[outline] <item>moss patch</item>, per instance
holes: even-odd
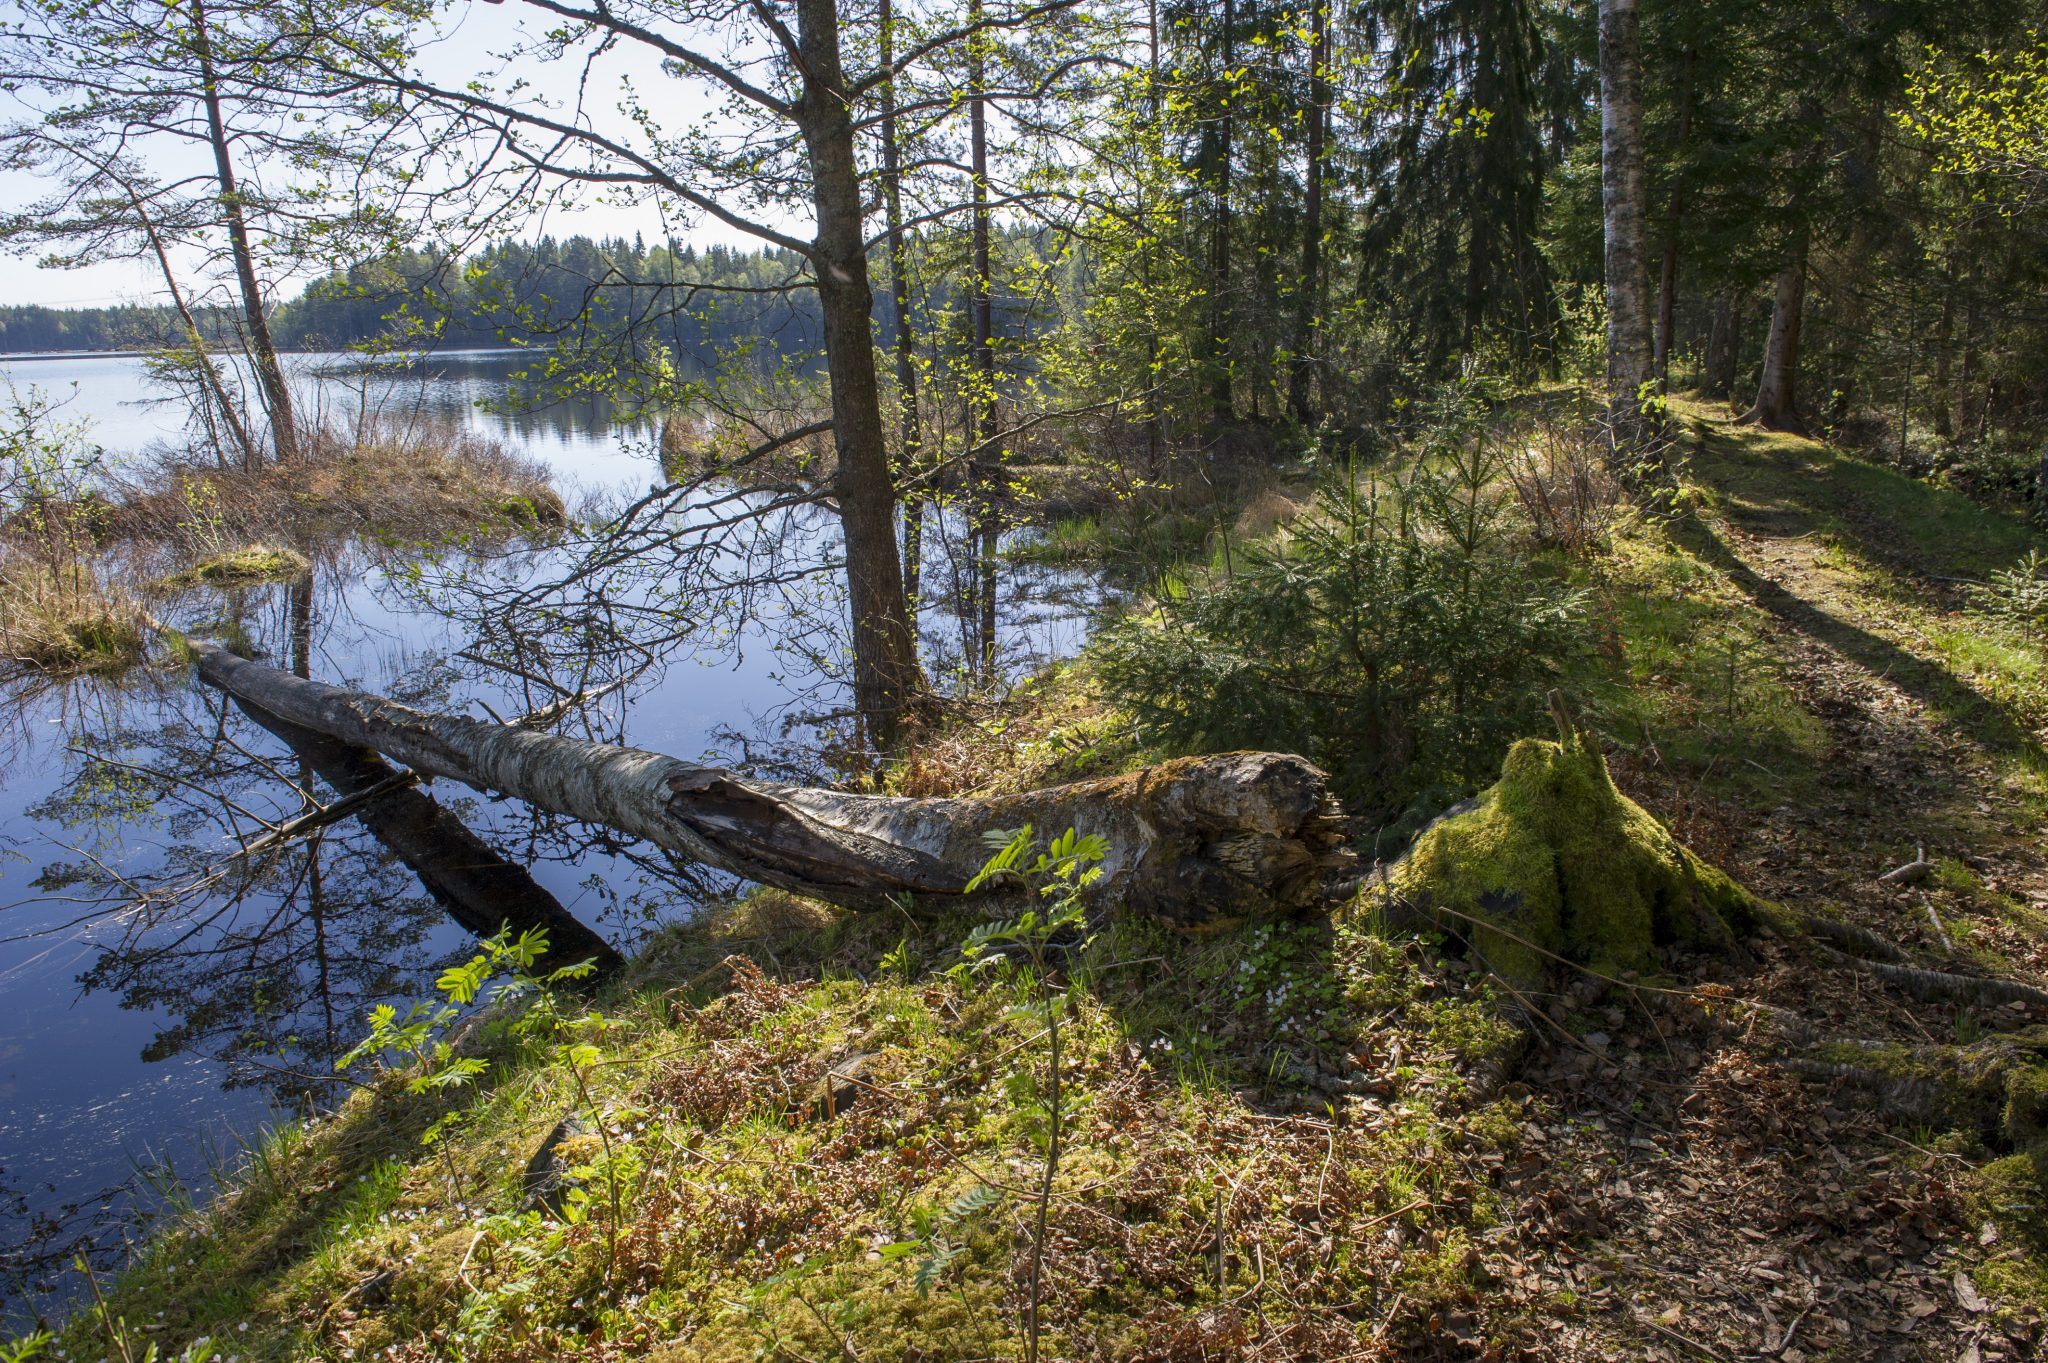
[[[203,585],[226,587],[297,578],[310,571],[310,564],[305,556],[292,549],[254,545],[213,556],[164,579],[162,585],[169,590],[183,590]]]
[[[1500,778],[1472,807],[1437,821],[1387,874],[1383,885],[1367,888],[1361,903],[1386,895],[1468,937],[1491,969],[1514,986],[1534,987],[1543,981],[1555,956],[1610,973],[1648,968],[1658,945],[1715,946],[1725,944],[1761,916],[1758,902],[1726,876],[1685,849],[1656,820],[1617,789],[1597,748],[1575,736],[1569,744],[1529,739],[1512,747]]]

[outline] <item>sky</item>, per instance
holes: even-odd
[[[64,308],[164,302],[163,284],[154,264],[135,260],[106,261],[72,269],[46,268],[31,257],[0,255],[0,304],[34,304]],[[421,54],[424,67],[436,78],[459,84],[475,75],[480,54],[505,50],[533,24],[518,4],[483,4],[459,0],[447,8],[444,37]],[[643,91],[659,88],[665,110],[685,123],[716,131],[714,103],[692,84],[663,76],[657,64],[628,46],[612,59],[598,84],[630,78]],[[558,213],[531,233],[632,236],[637,230],[653,241],[672,233],[651,207],[631,210],[594,204],[571,214]],[[573,62],[552,66],[528,62],[517,69],[541,97],[568,99],[578,73]],[[0,210],[15,210],[42,197],[51,187],[23,171],[0,171]],[[753,238],[711,221],[677,234],[696,244],[757,245]],[[40,111],[29,97],[10,92],[0,96],[0,124],[36,117]],[[270,281],[279,297],[292,297],[307,280]],[[196,271],[196,254],[179,261],[181,270]],[[615,102],[602,95],[592,104]]]

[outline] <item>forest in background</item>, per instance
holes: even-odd
[[[1376,421],[1418,386],[1470,365],[1521,380],[1602,372],[1606,305],[1596,26],[1589,6],[1549,3],[1364,4],[1347,11],[1237,0],[1219,7],[1161,7],[1134,28],[1058,5],[989,54],[992,110],[1029,111],[1014,142],[983,155],[994,214],[987,280],[997,371],[1043,374],[1065,349],[1057,406],[1143,393],[1188,421]],[[2039,304],[2048,259],[2038,195],[1969,147],[1943,97],[1968,88],[1974,65],[2026,29],[2023,3],[1646,6],[1641,23],[1644,224],[1657,370],[1679,386],[1750,405],[1774,347],[1792,408],[1832,430],[1856,420],[1973,444],[2042,424],[2048,327]],[[303,349],[556,344],[618,362],[621,350],[705,359],[757,347],[803,362],[823,344],[802,252],[551,236],[464,250],[430,244],[430,219],[332,240],[407,242],[337,266],[271,309],[277,343]],[[881,223],[869,246],[877,345],[893,347],[898,284],[929,348],[971,350],[975,257],[949,116],[905,126],[897,152],[927,168],[889,178],[878,120],[864,125],[869,176],[913,203],[897,285]],[[100,309],[0,308],[0,349],[134,348],[178,339],[175,310],[137,305]],[[23,250],[76,239],[77,225],[20,215],[7,231]],[[243,309],[222,299],[193,309],[208,337],[231,342]],[[1129,82],[1075,79],[1091,60],[1129,62]],[[507,221],[502,205],[459,227],[467,235]],[[1043,44],[1075,43],[1080,56],[1056,67]],[[1033,401],[1014,383],[1001,400]]]

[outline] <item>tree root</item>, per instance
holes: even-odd
[[[1899,964],[1908,964],[1911,958],[1896,944],[1868,930],[1844,921],[1816,914],[1797,914],[1796,926],[1811,937],[1820,938],[1846,948],[1862,959],[1878,960]]]
[[[2048,1125],[2048,1029],[2035,1027],[2019,1033],[1995,1035],[1969,1045],[1908,1045],[1859,1039],[1808,1046],[1778,1060],[1785,1068],[1804,1077],[1849,1086],[1870,1095],[1890,1118],[1972,1129],[2006,1149],[2025,1150],[2041,1143]]]
[[[1816,943],[1820,951],[1833,962],[1881,978],[1922,1001],[1973,1003],[1987,1005],[2019,1001],[2033,1006],[2048,1008],[2048,992],[2022,982],[1961,974],[1866,959],[1849,955],[1823,943]]]

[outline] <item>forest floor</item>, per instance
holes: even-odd
[[[1533,1039],[1505,1025],[1483,973],[1451,943],[1382,939],[1367,916],[1336,906],[1330,922],[1248,927],[1193,940],[1117,923],[1064,964],[1063,1163],[1046,1211],[1042,1357],[1105,1359],[2025,1360],[2041,1356],[2048,1289],[2043,1173],[1996,1122],[1928,1119],[1796,1073],[1752,1003],[1832,1037],[1923,1048],[2025,1033],[2048,1013],[1994,1001],[1928,1004],[1797,939],[1764,935],[1740,955],[1674,958],[1668,989],[1561,980]],[[573,1033],[488,1020],[460,1048],[489,1062],[472,1089],[419,1093],[388,1072],[325,1123],[269,1134],[211,1209],[174,1216],[99,1312],[80,1312],[59,1342],[70,1356],[176,1354],[200,1335],[239,1359],[989,1359],[1027,1356],[1026,1297],[1050,1091],[1042,999],[1021,975],[958,970],[966,924],[851,915],[765,892],[662,937]],[[1970,588],[2040,541],[2022,519],[1812,441],[1742,430],[1683,405],[1695,513],[1666,524],[1628,520],[1586,574],[1608,634],[1573,683],[1625,789],[1756,892],[1809,914],[1838,914],[1925,963],[2048,985],[2047,664],[2039,644],[1976,612]],[[1142,761],[1125,726],[1094,697],[1083,666],[1050,674],[1025,706],[934,738],[902,780],[918,792],[1033,784]],[[566,1111],[582,1124],[558,1152],[582,1200],[560,1221],[528,1211],[527,1162]],[[1924,849],[1933,873],[1903,888],[1876,878]]]
[[[1674,535],[1674,547],[1713,571],[1712,589],[1756,607],[1760,629],[1730,647],[1731,669],[1761,674],[1746,698],[1734,679],[1733,729],[1745,707],[1813,718],[1822,729],[1781,743],[1769,773],[1736,742],[1720,756],[1755,770],[1717,783],[1696,761],[1680,776],[1638,753],[1633,790],[1752,889],[1781,903],[1830,910],[1931,962],[1950,956],[2039,985],[2048,981],[2048,847],[2044,847],[2039,655],[1968,615],[1967,582],[2014,561],[2036,538],[2022,522],[1812,441],[1738,429],[1688,408],[1699,439],[1691,470],[1705,494],[1705,513]],[[1971,1136],[1906,1126],[1789,1076],[1735,1038],[1694,1046],[1632,1035],[1622,1043],[1640,1065],[1613,1067],[1564,1046],[1535,1061],[1523,1078],[1558,1103],[1534,1192],[1530,1232],[1539,1244],[1559,1234],[1545,1204],[1566,1208],[1565,1228],[1590,1210],[1602,1229],[1590,1244],[1561,1237],[1530,1264],[1548,1282],[1601,1278],[1609,1309],[1546,1324],[1561,1355],[1997,1360],[2035,1357],[2047,1295],[2037,1183],[2023,1156],[1989,1165]],[[2041,1020],[2022,1006],[1931,1006],[1784,943],[1766,942],[1735,983],[1743,997],[1784,1008],[1835,1034],[1915,1044],[1952,1043]],[[1914,887],[1878,882],[1923,849],[1939,869]]]

